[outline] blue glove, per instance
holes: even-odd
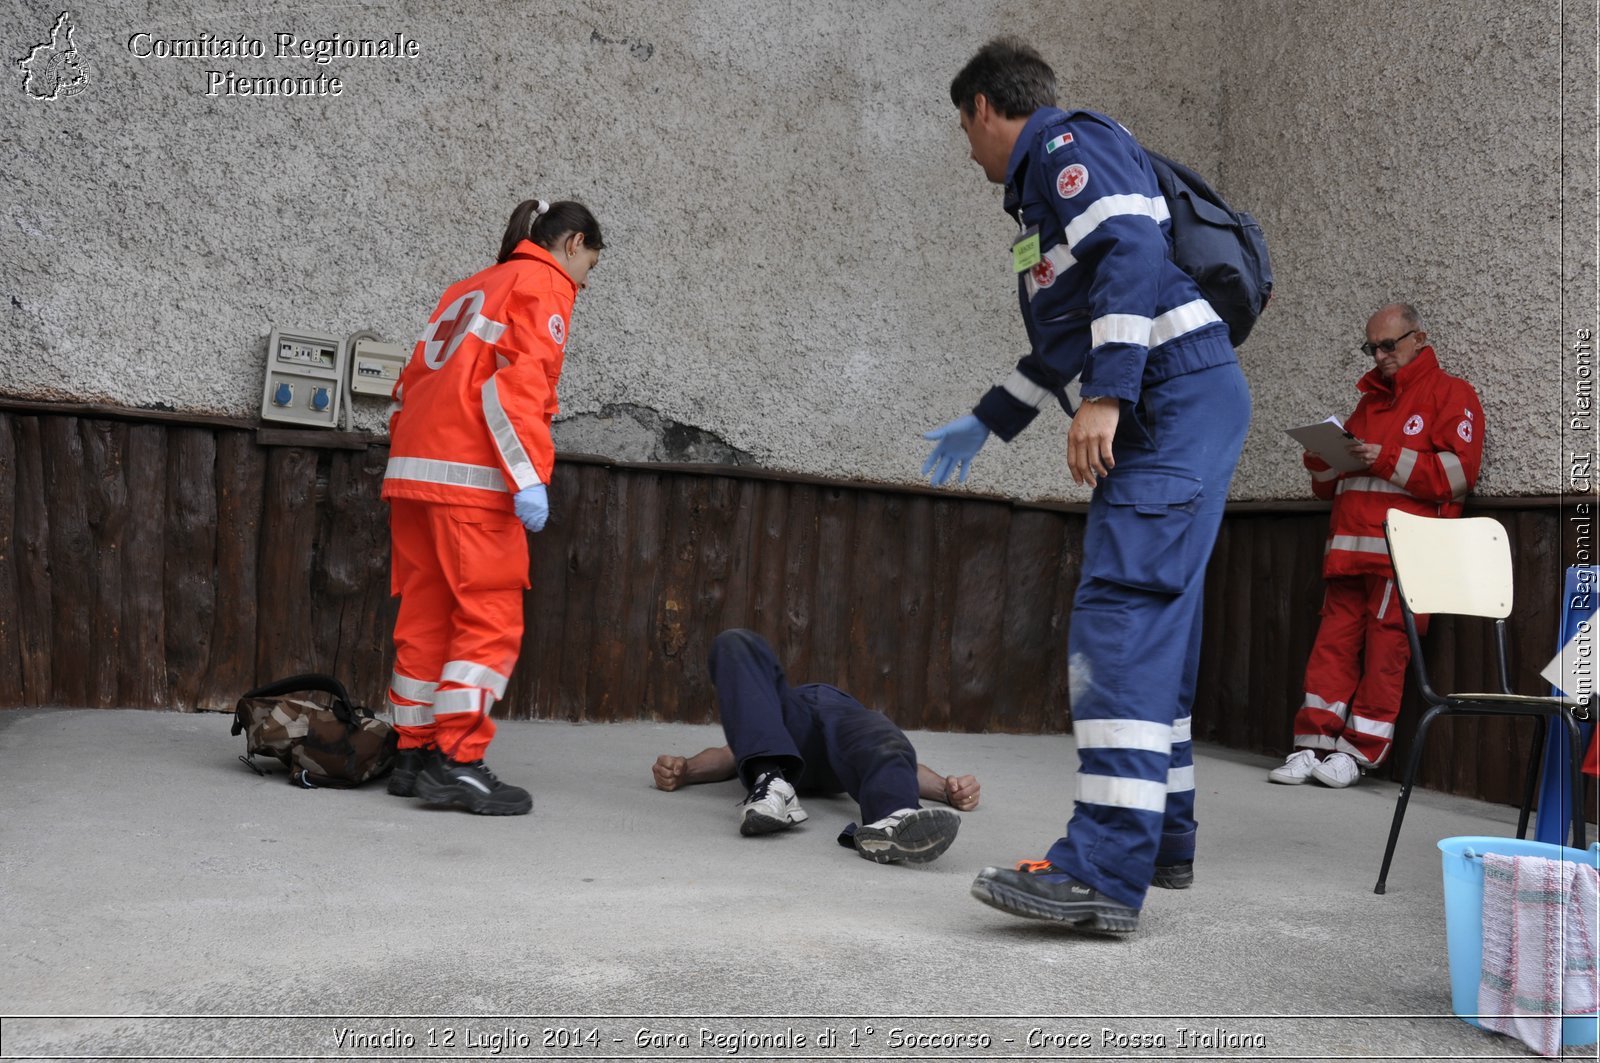
[[[938,442],[922,467],[922,475],[927,476],[932,471],[931,482],[933,486],[942,486],[948,479],[952,471],[959,467],[959,482],[964,483],[972,460],[988,439],[991,431],[974,415],[967,414],[941,427],[925,433],[923,438]]]
[[[514,507],[516,515],[523,525],[531,532],[539,532],[546,524],[549,514],[548,498],[546,485],[540,483],[521,490],[514,496]]]

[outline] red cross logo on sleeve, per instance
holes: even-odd
[[[1086,167],[1081,164],[1075,163],[1066,167],[1059,173],[1056,181],[1058,194],[1063,198],[1071,198],[1077,195],[1087,183],[1088,175]]]

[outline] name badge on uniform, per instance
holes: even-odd
[[[1026,228],[1012,245],[1013,265],[1014,272],[1020,273],[1030,270],[1041,261],[1039,226],[1033,225]]]

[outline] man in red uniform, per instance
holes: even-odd
[[[525,814],[533,805],[528,790],[501,782],[482,761],[495,729],[489,710],[504,693],[519,653],[522,634],[522,593],[528,586],[528,532],[542,530],[548,515],[547,486],[555,460],[550,428],[573,304],[603,246],[599,225],[580,203],[528,200],[512,214],[496,264],[451,286],[441,298],[396,386],[389,459],[382,494],[391,507],[392,591],[401,598],[394,634],[396,661],[389,697],[401,751],[389,792],[493,815]]]
[[[1485,425],[1481,405],[1472,385],[1441,370],[1416,309],[1406,304],[1392,304],[1370,317],[1362,350],[1377,361],[1357,385],[1361,397],[1345,428],[1354,438],[1348,448],[1366,467],[1341,473],[1310,452],[1303,456],[1317,498],[1334,500],[1323,571],[1327,586],[1320,627],[1306,667],[1304,700],[1293,723],[1295,752],[1268,776],[1273,783],[1300,784],[1310,779],[1338,789],[1355,783],[1364,769],[1379,765],[1390,750],[1410,653],[1382,525],[1390,507],[1429,517],[1457,517],[1480,469]]]

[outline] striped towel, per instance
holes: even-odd
[[[1484,874],[1482,970],[1478,1002],[1479,1020],[1485,1029],[1514,1036],[1543,1057],[1560,1053],[1562,1015],[1592,1014],[1600,1009],[1600,987],[1596,977],[1597,916],[1600,912],[1600,877],[1592,865],[1537,857],[1484,854]]]

